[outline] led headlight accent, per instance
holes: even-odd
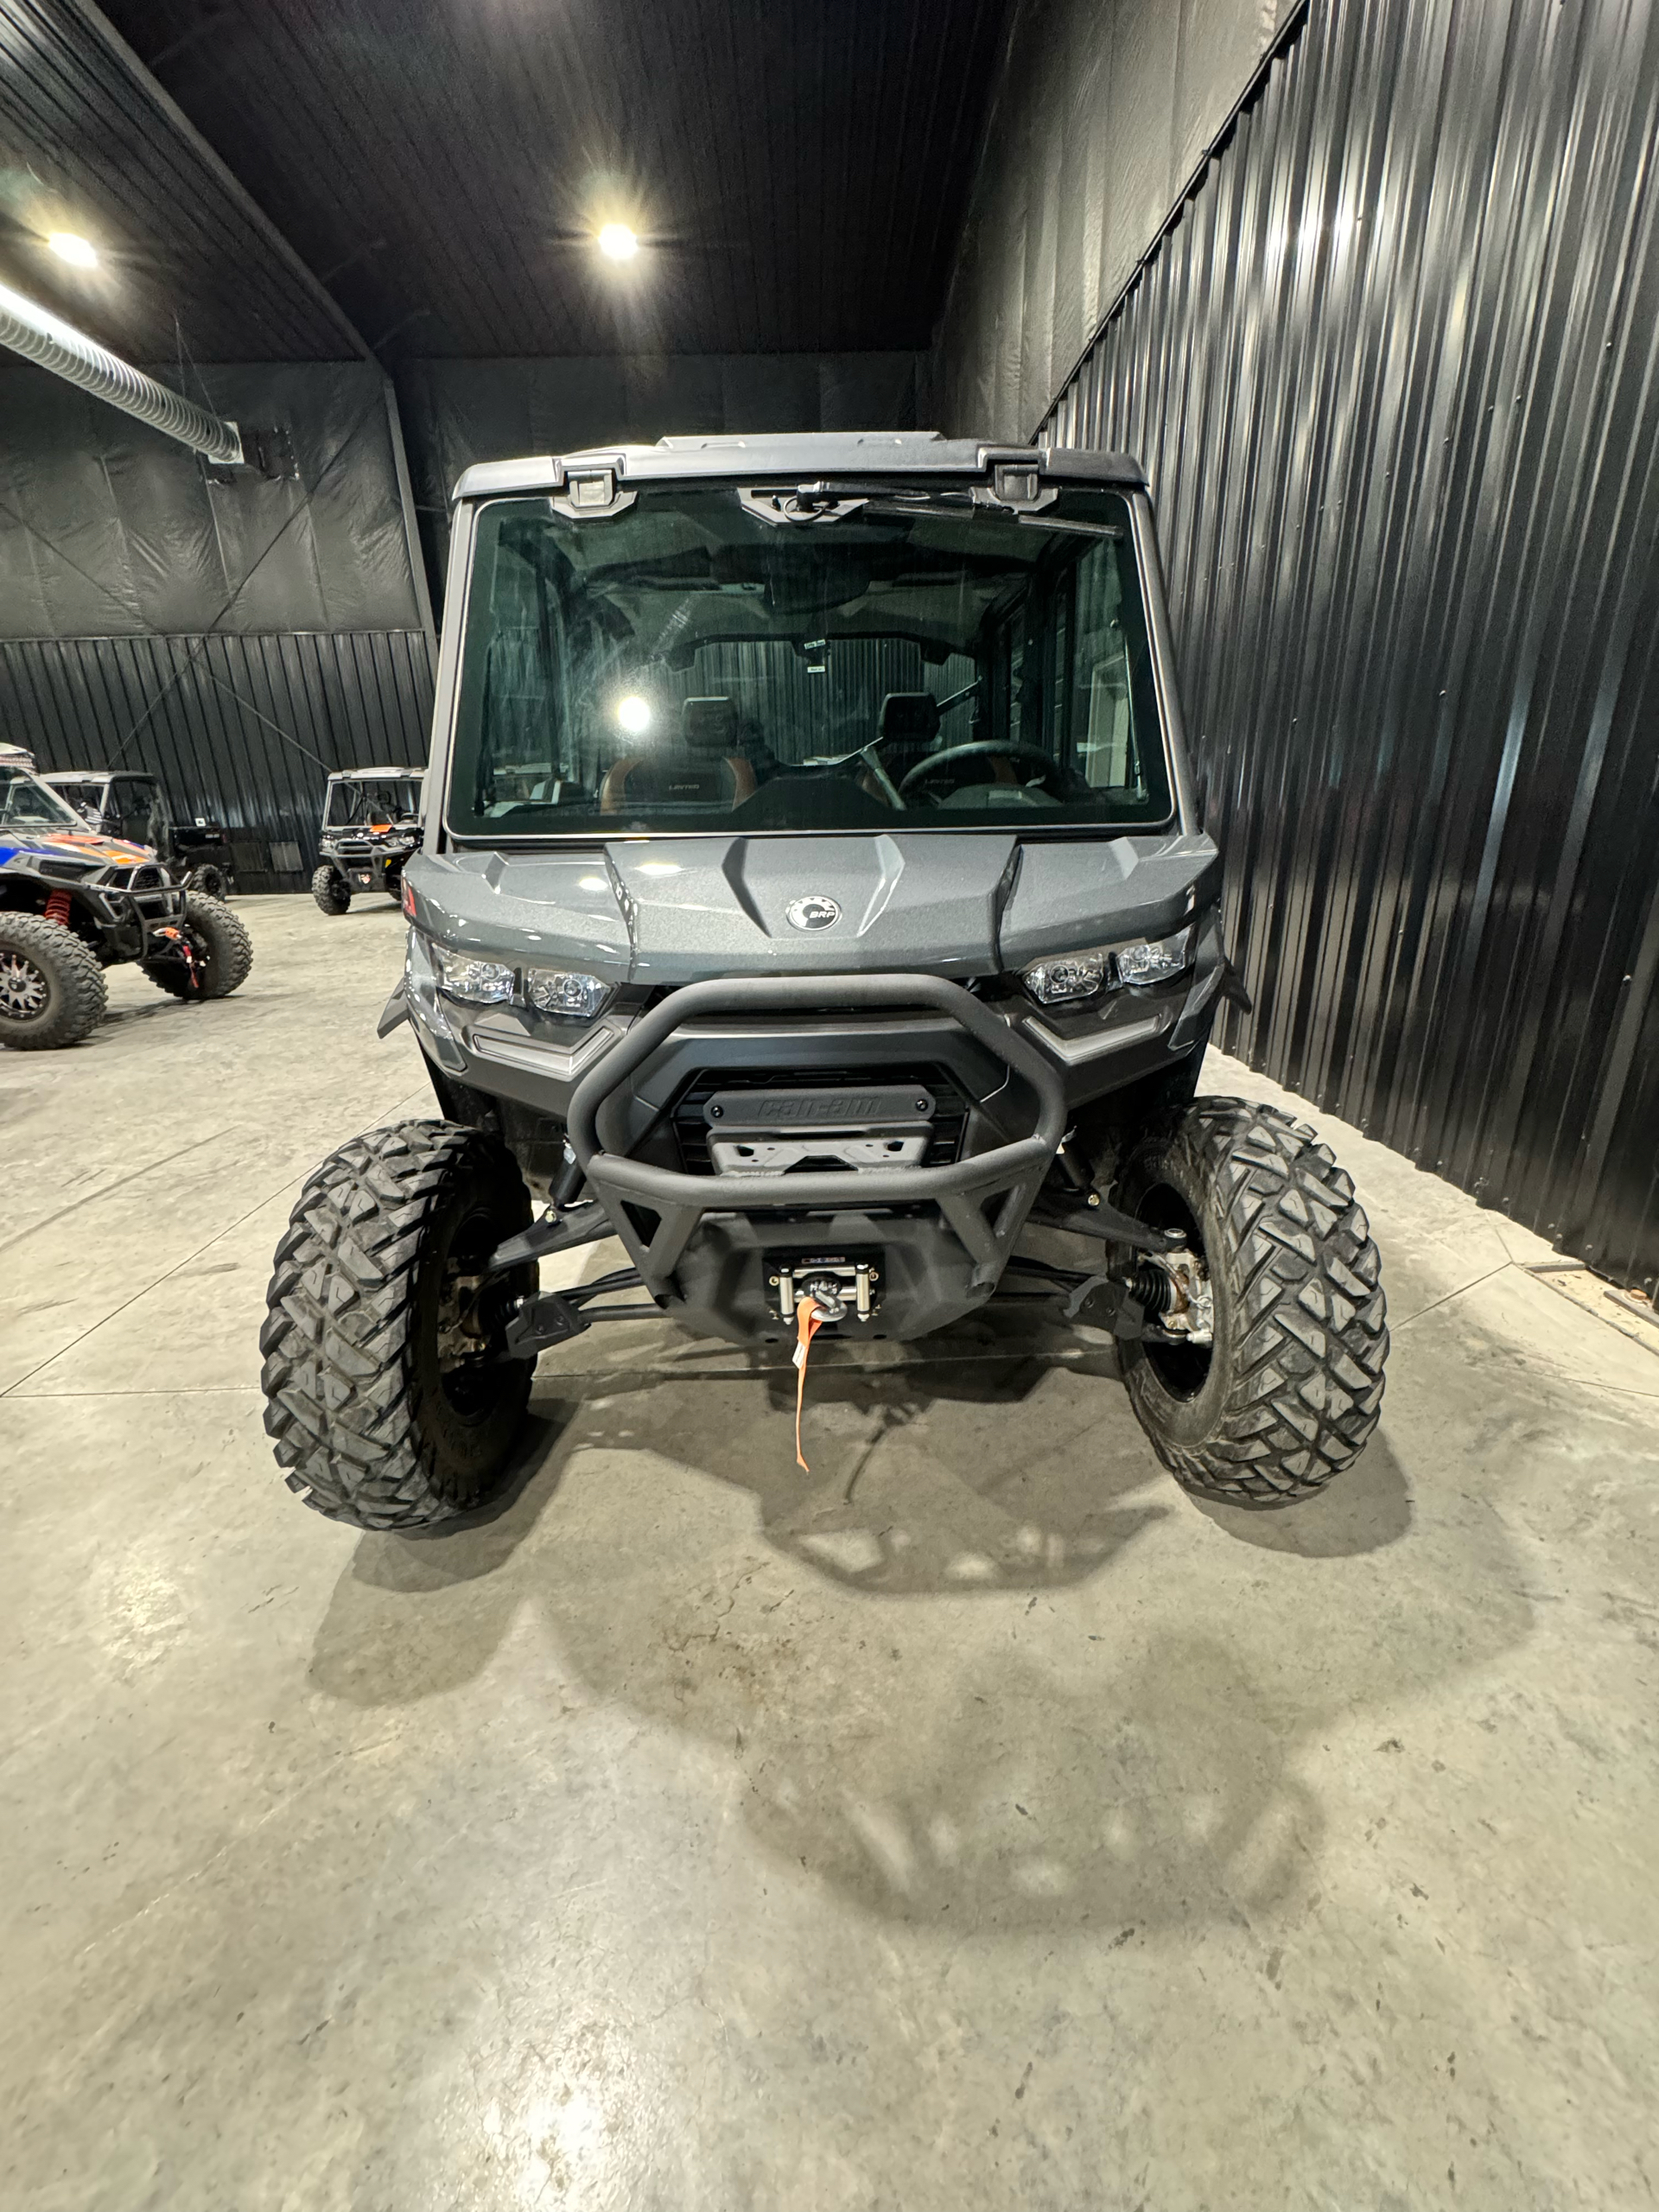
[[[1188,964],[1191,930],[1185,928],[1157,941],[1144,942],[1120,949],[1115,957],[1118,982],[1126,985],[1146,985],[1167,982],[1181,973]]]
[[[1027,990],[1040,1004],[1050,1005],[1095,996],[1108,982],[1110,955],[1100,950],[1054,957],[1026,969],[1023,978]]]
[[[611,987],[597,977],[585,973],[527,969],[524,972],[524,988],[527,1003],[542,1012],[563,1018],[592,1019],[601,1012],[611,996]]]
[[[512,965],[459,955],[434,944],[430,952],[441,989],[448,997],[470,1004],[503,1004],[512,1000],[517,974]]]

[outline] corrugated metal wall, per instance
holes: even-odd
[[[1301,0],[1020,0],[937,340],[933,408],[938,425],[954,435],[1014,440],[1028,435],[1185,193]]]
[[[1157,491],[1208,819],[1229,845],[1228,920],[1257,1009],[1224,1024],[1227,1047],[1623,1280],[1659,1279],[1659,10],[1616,0],[1315,0],[1308,20],[1060,400],[1043,435],[1141,454]]]
[[[314,867],[326,772],[335,766],[423,764],[434,693],[431,648],[423,631],[370,632],[98,638],[57,640],[0,640],[0,740],[29,745],[42,769],[123,766],[160,774],[176,808],[213,815],[232,827],[242,889],[292,888]]]

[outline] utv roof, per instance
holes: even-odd
[[[947,441],[938,432],[824,432],[666,437],[655,445],[623,445],[473,465],[458,479],[454,497],[460,499],[518,492],[563,489],[569,475],[612,468],[620,481],[634,484],[692,478],[741,479],[884,473],[986,476],[1002,464],[1036,467],[1046,479],[1142,490],[1147,483],[1141,464],[1128,455],[1046,446],[999,445],[974,440]]]
[[[423,777],[425,770],[420,767],[376,766],[368,768],[349,768],[331,772],[327,780],[362,782],[382,779],[418,779]]]

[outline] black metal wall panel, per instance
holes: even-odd
[[[1654,1286],[1659,1267],[1659,10],[1607,0],[1315,0],[1308,20],[1058,404],[1044,435],[1141,454],[1157,489],[1207,817],[1229,846],[1228,925],[1257,1007],[1224,1024],[1227,1047],[1618,1277]]]
[[[28,746],[45,770],[130,765],[161,775],[178,811],[217,816],[250,851],[240,865],[245,889],[296,888],[314,868],[326,773],[334,767],[424,764],[433,704],[432,649],[423,631],[407,631],[0,640],[0,742]]]
[[[934,413],[950,435],[1014,440],[1028,435],[1193,178],[1301,0],[1019,0],[938,338]]]
[[[113,634],[414,628],[421,620],[391,439],[385,380],[363,362],[215,365],[191,381],[194,395],[242,423],[284,426],[299,473],[295,480],[267,481],[252,470],[215,482],[195,454],[32,364],[0,354],[0,637],[99,637]]]

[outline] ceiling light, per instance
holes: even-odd
[[[47,243],[50,250],[65,261],[78,268],[88,269],[97,266],[99,258],[97,250],[87,239],[78,234],[55,232],[48,236]]]
[[[643,734],[650,727],[652,718],[650,705],[644,698],[638,696],[630,696],[620,702],[616,709],[616,719],[621,728],[631,734]]]
[[[639,240],[632,229],[623,224],[611,223],[604,226],[598,233],[598,243],[601,251],[609,258],[620,262],[632,258],[639,251]]]

